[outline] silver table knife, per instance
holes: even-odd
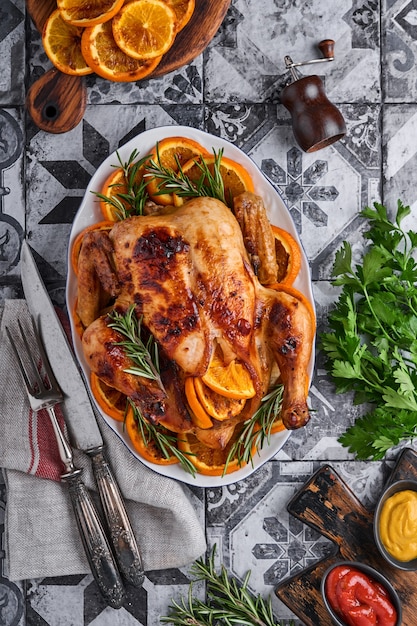
[[[64,396],[63,410],[70,435],[70,439],[74,447],[85,452],[91,458],[92,466],[110,537],[119,569],[126,581],[138,587],[143,584],[144,574],[142,561],[139,550],[118,485],[104,454],[102,437],[99,429],[91,400],[80,369],[39,272],[28,243],[23,241],[21,253],[21,275],[24,293],[30,311],[36,322],[49,362]]]

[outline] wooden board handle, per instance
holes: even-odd
[[[42,130],[52,133],[65,133],[76,127],[82,119],[85,111],[87,100],[87,93],[85,83],[82,77],[65,74],[54,68],[41,76],[29,89],[26,100],[26,107],[34,123]],[[42,2],[35,0],[27,0],[26,4],[28,12],[36,27],[41,33],[48,17],[56,8],[56,0],[46,0]]]
[[[66,75],[54,68],[41,76],[30,88],[27,95],[26,104],[27,109],[35,124],[41,129],[51,133],[64,133],[76,127],[82,119],[85,111],[87,99],[86,89],[82,77]]]
[[[319,532],[339,546],[341,555],[345,560],[367,558],[369,552],[375,550],[372,527],[373,515],[367,511],[346,484],[330,466],[326,465],[319,469],[306,484],[302,490],[289,502],[287,509],[290,513]]]

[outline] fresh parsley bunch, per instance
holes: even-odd
[[[339,393],[354,391],[354,404],[368,403],[371,408],[363,417],[359,417],[338,440],[360,459],[383,459],[387,450],[405,440],[412,439],[417,435],[417,264],[414,257],[417,247],[417,232],[402,230],[401,223],[411,210],[399,200],[395,220],[391,222],[383,205],[374,202],[374,208],[367,207],[360,214],[369,221],[370,229],[364,234],[370,244],[363,256],[361,265],[352,266],[352,252],[350,244],[344,241],[342,248],[337,252],[333,269],[334,285],[342,288],[336,307],[329,315],[329,325],[332,331],[321,335],[321,347],[327,357],[326,366]]]

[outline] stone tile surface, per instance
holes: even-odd
[[[416,24],[414,3],[395,0],[309,0],[232,0],[223,24],[204,53],[187,66],[159,79],[129,84],[113,84],[92,75],[86,78],[88,104],[82,123],[64,135],[49,134],[37,128],[25,112],[26,91],[51,65],[41,46],[40,36],[26,15],[24,0],[2,0],[0,11],[0,289],[0,304],[9,298],[22,298],[19,262],[20,243],[25,236],[35,251],[39,267],[55,304],[64,307],[68,239],[71,226],[90,179],[103,160],[130,139],[153,127],[185,125],[201,129],[230,141],[248,154],[272,183],[290,211],[310,265],[317,316],[318,334],[326,329],[327,315],[338,295],[331,283],[334,258],[343,241],[349,241],[356,256],[363,250],[361,208],[381,199],[393,213],[399,198],[411,206],[410,227],[415,227],[417,200],[415,180],[417,108],[416,101]],[[245,480],[223,488],[189,489],[206,533],[209,549],[216,545],[216,560],[240,580],[251,569],[250,589],[265,596],[272,594],[275,619],[286,625],[294,616],[273,594],[277,583],[330,553],[333,547],[327,540],[288,515],[286,504],[313,472],[327,462],[333,466],[367,508],[372,509],[392,467],[395,451],[383,462],[357,462],[337,439],[361,412],[348,394],[336,395],[317,344],[310,400],[314,417],[305,429],[294,432],[275,458]],[[157,626],[172,601],[186,595],[192,575],[189,568],[148,572],[142,591],[129,590],[125,606],[117,612],[105,606],[90,575],[10,582],[4,569],[5,536],[4,521],[7,493],[4,479],[0,477],[0,624],[24,626]],[[342,140],[316,153],[304,153],[294,140],[290,114],[281,103],[280,94],[290,78],[283,59],[286,54],[296,61],[320,57],[317,43],[324,38],[335,39],[335,61],[300,68],[304,75],[318,74],[323,80],[327,96],[342,110],[348,132]],[[204,599],[204,587],[197,583],[194,594]]]

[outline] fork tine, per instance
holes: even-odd
[[[22,375],[27,392],[31,394],[33,390],[32,388],[32,384],[28,376],[26,366],[21,357],[17,348],[14,340],[7,326],[5,329],[17,361]]]
[[[21,338],[24,344],[29,361],[31,365],[32,372],[34,379],[38,385],[40,391],[44,387],[44,383],[36,363],[32,354],[32,349],[27,340],[26,335],[23,329],[20,319],[17,320],[21,335]],[[36,339],[35,329],[33,328],[34,334]],[[33,325],[33,321],[32,322],[32,327]]]
[[[43,342],[40,336],[35,320],[31,317],[32,324],[34,337],[37,345],[43,366],[49,382],[50,388],[60,393],[62,393],[58,383],[52,370],[46,353],[44,347]]]

